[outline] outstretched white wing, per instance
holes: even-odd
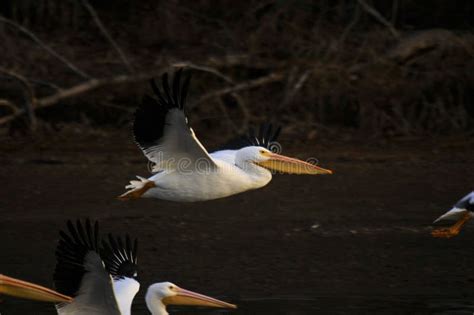
[[[169,169],[193,170],[206,166],[211,169],[215,169],[216,165],[205,149],[196,137],[193,131],[188,125],[184,110],[190,76],[186,77],[183,84],[181,84],[181,69],[175,75],[172,84],[172,91],[169,87],[168,76],[165,72],[162,78],[163,91],[160,90],[153,80],[151,83],[153,90],[157,98],[156,99],[149,96],[145,96],[143,102],[136,111],[133,129],[135,140],[144,153],[147,158],[155,164],[154,171]]]

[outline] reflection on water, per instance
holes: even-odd
[[[237,315],[264,314],[282,315],[325,314],[438,314],[474,314],[474,300],[440,297],[385,297],[349,296],[342,295],[338,297],[295,298],[291,297],[267,298],[247,298],[239,300],[226,299],[239,305],[239,309],[235,311],[187,308],[169,308],[170,314],[177,314],[181,315],[188,314],[233,314]],[[0,304],[0,315],[33,314],[37,315],[56,314],[53,306],[48,304],[5,298]],[[146,307],[141,301],[133,307],[133,314],[148,314]]]

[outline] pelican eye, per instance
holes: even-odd
[[[169,286],[169,289],[172,290],[175,288],[173,286]]]
[[[259,152],[260,154],[264,154],[267,152],[263,150],[260,150]]]

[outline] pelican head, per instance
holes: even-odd
[[[289,174],[309,174],[313,175],[320,174],[332,174],[332,171],[327,169],[322,168],[308,162],[274,153],[266,148],[257,146],[251,146],[240,149],[237,153],[237,160],[249,163],[252,163],[269,170]]]
[[[163,315],[168,314],[166,310],[166,306],[171,305],[203,306],[207,307],[228,308],[236,309],[236,305],[227,303],[204,295],[181,288],[170,282],[164,282],[160,283],[155,283],[148,288],[145,298],[147,306],[153,315]]]

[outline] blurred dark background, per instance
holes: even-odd
[[[313,1],[300,0],[242,1],[181,1],[5,0],[0,3],[0,39],[2,43],[2,57],[0,61],[0,127],[4,135],[55,132],[72,124],[97,128],[122,128],[128,124],[137,103],[148,90],[147,80],[175,67],[186,66],[193,72],[189,113],[194,128],[219,130],[221,135],[226,136],[268,119],[284,124],[286,132],[310,139],[344,134],[388,138],[468,134],[473,130],[474,66],[474,3],[469,0],[447,1],[391,0],[381,1],[361,0]]]

